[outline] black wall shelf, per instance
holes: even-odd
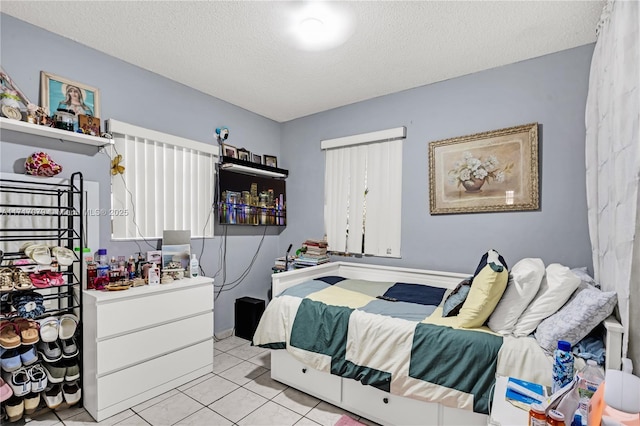
[[[279,168],[237,159],[232,157],[222,156],[222,161],[220,165],[221,168],[239,173],[276,178],[284,179],[288,177],[288,170]]]

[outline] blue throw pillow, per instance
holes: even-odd
[[[454,290],[450,294],[445,301],[443,307],[443,317],[456,316],[459,312],[466,299],[471,287],[472,277],[469,277],[458,284]]]

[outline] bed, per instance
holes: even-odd
[[[274,379],[378,423],[392,425],[486,425],[496,375],[509,375],[544,383],[550,379],[551,362],[532,337],[504,338],[485,327],[461,331],[450,318],[442,318],[440,300],[469,275],[464,274],[341,262],[272,275],[272,291],[277,297],[269,304],[254,336],[254,344],[275,349],[271,354],[271,374]],[[620,361],[621,327],[611,318],[604,322],[607,329],[607,367],[618,368]],[[423,303],[407,310],[401,292],[418,287]],[[375,298],[375,294],[396,296],[393,301]],[[346,293],[353,301],[333,303],[338,298],[344,299]],[[402,351],[392,351],[401,346],[407,347]],[[428,342],[439,341],[439,346]]]

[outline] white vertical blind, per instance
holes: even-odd
[[[405,128],[399,128],[321,142],[326,151],[325,178],[325,228],[329,249],[333,251],[389,257],[400,257],[401,229],[402,152],[402,140],[405,134]],[[376,140],[384,133],[383,137],[392,139]]]
[[[181,230],[191,230],[192,237],[212,237],[214,224],[213,214],[215,179],[215,164],[218,158],[218,146],[191,141],[174,136],[110,120],[110,130],[114,138],[112,159],[119,153],[123,158],[120,164],[125,167],[124,174],[112,175],[112,234],[114,239],[161,238],[164,230],[172,229]]]

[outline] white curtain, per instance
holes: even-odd
[[[636,298],[640,293],[640,277],[632,274],[632,269],[639,269],[640,254],[637,250],[638,244],[634,244],[640,224],[639,193],[640,165],[639,132],[640,100],[639,83],[640,78],[639,31],[640,14],[638,1],[611,1],[605,7],[598,28],[598,38],[592,60],[586,111],[586,175],[589,231],[591,240],[595,279],[602,285],[603,289],[616,291],[618,295],[618,306],[624,331],[623,356],[633,357],[636,372],[640,367],[637,349],[635,355],[628,354],[630,340],[638,347],[640,343],[638,312],[630,313],[630,297]]]

